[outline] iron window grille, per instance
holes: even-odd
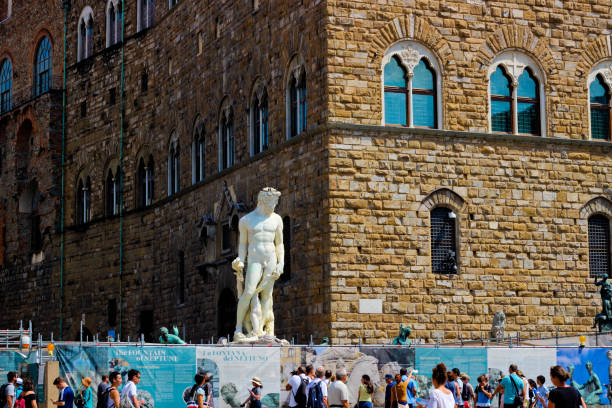
[[[592,216],[588,220],[588,234],[589,256],[590,277],[598,277],[608,275],[610,271],[610,224],[608,218],[602,215],[597,214]]]
[[[454,214],[449,208],[439,207],[431,211],[431,260],[433,273],[448,274],[453,274],[457,273],[456,240],[456,218],[453,217]]]

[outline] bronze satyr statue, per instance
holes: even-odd
[[[408,326],[404,327],[403,324],[400,324],[399,332],[398,336],[394,338],[392,344],[397,345],[410,345],[412,340],[408,339],[408,338],[411,333],[411,328]]]
[[[600,292],[602,303],[602,312],[595,316],[595,322],[593,328],[599,326],[599,332],[603,332],[612,331],[612,283],[608,279],[608,275],[606,275],[600,280],[595,277],[595,286],[601,286]]]
[[[160,334],[159,340],[161,344],[186,344],[181,338],[180,340],[178,328],[175,325],[173,328],[173,334],[169,334],[169,330],[165,327],[161,327],[160,330],[161,336]]]

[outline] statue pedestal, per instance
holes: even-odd
[[[256,337],[250,337],[244,336],[240,337],[235,335],[234,340],[230,343],[237,345],[243,344],[248,345],[258,344],[265,345],[285,345],[287,346],[291,344],[288,341],[283,339],[279,339],[276,337],[271,335],[267,335]]]

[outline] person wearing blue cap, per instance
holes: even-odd
[[[391,391],[392,387],[396,385],[396,383],[393,379],[393,375],[389,374],[386,374],[385,377],[386,386],[385,393],[385,408],[391,408]]]

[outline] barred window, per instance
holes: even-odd
[[[590,101],[591,139],[610,140],[611,117],[610,98],[610,91],[601,74],[598,74],[591,83],[589,87]]]
[[[433,273],[450,274],[457,273],[456,236],[456,216],[454,212],[447,208],[443,207],[437,207],[431,211],[430,215],[431,221],[431,260]]]
[[[610,268],[610,223],[608,218],[602,215],[599,214],[591,216],[588,220],[588,233],[589,255],[589,264],[591,277],[601,277],[609,274]]]

